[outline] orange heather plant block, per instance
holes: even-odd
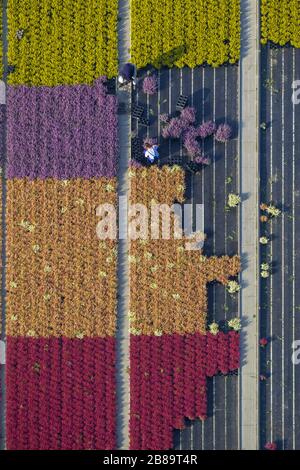
[[[185,179],[185,174],[181,167],[175,165],[174,167],[164,166],[161,168],[154,166],[147,168],[130,168],[131,186],[131,203],[138,203],[146,205],[148,208],[152,201],[158,203],[171,205],[176,201],[180,203],[184,203]]]
[[[116,205],[116,180],[101,178],[97,180],[74,179],[65,181],[16,179],[7,181],[7,335],[12,336],[82,338],[86,336],[93,337],[113,336],[115,332],[117,244],[115,240],[98,240],[96,230],[99,219],[96,214],[96,208],[102,203],[110,203]]]
[[[133,334],[166,334],[179,333],[183,334],[199,332],[205,334],[206,330],[207,302],[207,282],[218,281],[225,285],[230,277],[237,275],[240,270],[240,262],[239,257],[206,258],[200,251],[186,251],[182,240],[156,240],[147,242],[141,241],[131,242],[130,264],[131,280],[131,305],[130,309],[131,323],[131,330]]]
[[[150,239],[131,241],[130,254],[130,322],[132,334],[155,335],[179,333],[179,334],[206,333],[207,301],[207,283],[215,281],[226,284],[231,276],[236,276],[240,270],[240,260],[238,256],[230,257],[207,257],[203,255],[201,250],[190,251],[186,249],[187,238],[177,239],[173,238],[168,240],[162,239],[154,240]],[[171,205],[175,200],[181,203],[184,199],[184,173],[182,169],[175,167],[164,167],[160,170],[157,166],[149,169],[136,169],[131,172],[131,203],[142,203],[149,206],[154,199],[157,203]]]

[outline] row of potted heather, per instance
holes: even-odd
[[[85,338],[81,340],[66,338],[18,338],[8,337],[7,344],[7,445],[8,449],[33,450],[111,449],[115,448],[115,338]]]
[[[130,355],[131,367],[130,381],[131,385],[131,410],[130,427],[131,449],[167,449],[172,447],[172,428],[180,429],[184,427],[184,417],[192,419],[198,418],[205,419],[207,414],[206,378],[214,375],[220,372],[225,374],[239,368],[239,332],[232,329],[228,333],[220,332],[216,334],[209,332],[205,335],[195,334],[181,335],[177,334],[157,336],[137,336],[131,335]]]

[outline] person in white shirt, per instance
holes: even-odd
[[[154,163],[155,160],[159,158],[158,145],[152,145],[148,143],[146,143],[144,147],[145,148],[144,153],[145,157],[147,158],[150,163]]]

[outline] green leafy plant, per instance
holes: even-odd
[[[218,323],[214,322],[209,325],[209,330],[211,334],[216,335],[217,335],[219,331],[219,327]]]
[[[239,292],[241,288],[241,287],[237,281],[231,280],[227,282],[227,290],[230,294],[234,294]]]
[[[233,329],[235,331],[240,331],[241,329],[241,322],[240,318],[236,318],[238,317],[232,319],[227,322],[229,327]]]
[[[231,208],[233,208],[239,205],[241,201],[241,200],[240,196],[236,194],[230,193],[228,196],[228,206]]]

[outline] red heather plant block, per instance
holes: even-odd
[[[131,342],[130,347],[130,379],[131,383],[130,398],[130,411],[129,430],[132,441],[135,443],[136,447],[140,449],[142,448],[141,437],[141,432],[140,428],[141,422],[141,414],[140,416],[141,404],[141,370],[140,365],[141,361],[140,357],[141,349],[140,347],[135,347],[134,343]]]
[[[207,417],[207,403],[206,380],[208,375],[233,371],[239,367],[239,334],[233,331],[226,334],[221,332],[214,336],[209,333],[203,335],[198,333],[183,335],[176,334],[159,336],[131,335],[130,344],[130,381],[131,397],[130,420],[130,449],[135,450],[164,450],[171,449],[173,445],[173,428],[184,428],[184,417],[192,419],[199,418],[203,420]]]
[[[161,392],[162,388],[162,382],[161,378],[163,374],[162,371],[162,367],[160,367],[160,357],[162,353],[162,343],[158,337],[154,337],[151,341],[151,351],[150,374],[151,380],[158,385],[153,389],[153,394],[152,398],[156,405],[150,414],[150,429],[153,430],[152,435],[152,440],[156,448],[160,447],[161,433],[155,434],[155,428],[161,429],[163,425],[164,413],[164,406],[163,397]]]
[[[116,413],[115,396],[115,339],[110,337],[104,338],[67,339],[63,338],[18,338],[8,337],[7,344],[7,446],[9,450],[62,450],[99,449],[108,450],[116,448],[115,433],[115,417]]]
[[[195,378],[195,397],[201,397],[201,399],[197,399],[195,405],[195,413],[201,420],[205,420],[207,416],[207,404],[206,381],[206,374],[205,374],[207,358],[207,336],[198,334],[193,338],[196,343],[195,346],[195,350],[196,350],[194,366],[198,373]]]
[[[218,368],[218,364],[216,360],[218,353],[218,340],[217,336],[219,335],[214,335],[209,332],[207,334],[207,350],[206,373],[207,377],[212,377],[217,374]]]
[[[229,370],[235,370],[239,368],[240,366],[240,337],[238,332],[232,330],[228,332],[229,340],[229,348],[230,352],[229,359]]]
[[[196,357],[195,356],[196,350],[198,345],[195,344],[195,340],[192,335],[188,335],[184,337],[185,343],[184,351],[185,355],[185,359],[183,367],[184,394],[184,416],[185,416],[192,420],[196,418],[195,408],[196,400],[195,394],[196,390],[194,380],[194,374],[192,370],[194,366]]]
[[[104,176],[110,178],[116,176],[118,147],[117,142],[117,100],[115,96],[107,94],[104,77],[100,77],[93,86],[83,85],[47,87],[43,86],[39,87],[13,86],[8,87],[7,142],[8,161],[7,170],[7,178],[18,178],[27,177],[31,179],[39,178],[43,179],[52,177],[59,179],[100,177]]]
[[[172,361],[169,360],[173,352],[172,342],[165,340],[162,343],[162,364],[161,372],[162,370],[161,381],[161,394],[164,405],[163,408],[163,424],[168,418],[168,414],[169,410],[173,408],[173,392],[172,388],[173,380],[173,373],[172,375],[173,368]],[[161,433],[161,444],[163,447],[163,449],[168,449],[170,444],[170,435],[172,435],[172,426],[164,426],[163,430]]]
[[[165,337],[162,338],[169,338],[173,344],[173,360],[172,367],[173,385],[174,387],[172,404],[173,408],[172,414],[174,418],[174,427],[180,429],[184,429],[184,372],[183,368],[184,360],[184,335],[175,334],[171,336]]]
[[[218,347],[217,358],[218,368],[221,373],[225,375],[229,372],[229,345],[228,343],[229,339],[228,335],[221,331],[222,332],[219,332],[217,336],[218,342]]]
[[[148,405],[152,402],[151,391],[151,336],[143,336],[141,344],[141,353],[140,358],[142,365],[143,363],[141,378],[141,407],[140,412],[142,428],[141,429],[141,439],[142,449],[147,448],[147,442],[152,441],[151,413],[151,407]]]

